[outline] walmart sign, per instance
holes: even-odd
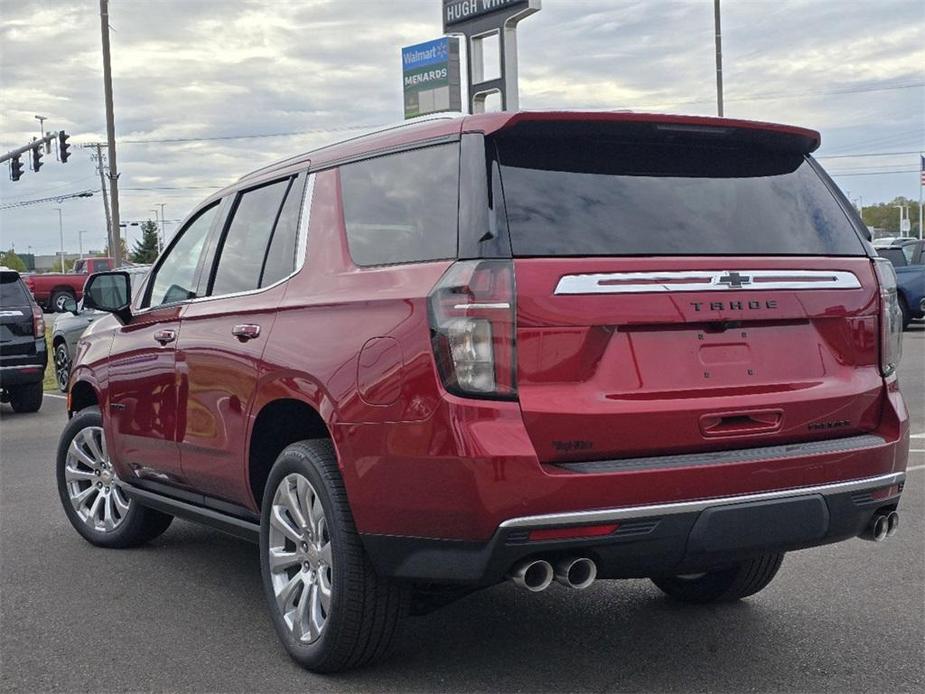
[[[402,53],[404,108],[405,119],[427,114],[445,111],[457,111],[461,109],[461,92],[459,46],[457,38],[444,37],[432,41],[403,48]]]

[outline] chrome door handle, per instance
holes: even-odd
[[[158,342],[163,346],[176,340],[176,331],[171,329],[163,329],[155,332],[154,335],[154,340]]]
[[[258,337],[260,333],[260,326],[256,324],[238,324],[233,327],[231,331],[233,335],[241,341],[247,341]]]

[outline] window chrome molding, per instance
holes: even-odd
[[[635,272],[568,275],[561,277],[555,290],[555,295],[608,294],[668,292],[734,291],[829,289],[858,289],[862,284],[852,272],[820,270],[782,270],[756,270],[734,271],[699,270],[652,272]]]
[[[315,177],[315,173],[309,173],[303,192],[296,242],[296,266],[293,272],[286,276],[267,286],[238,292],[200,297],[148,307],[137,311],[133,311],[133,315],[141,315],[154,311],[167,308],[174,308],[183,305],[201,303],[221,299],[234,298],[259,294],[270,290],[289,280],[301,271],[306,259],[306,250],[308,229],[310,221],[311,206]]]

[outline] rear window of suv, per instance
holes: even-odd
[[[0,272],[0,307],[21,307],[30,305],[30,299],[28,291],[22,282],[18,273],[14,272]]]
[[[576,138],[498,138],[498,148],[512,247],[515,256],[704,255],[864,255],[864,248],[849,219],[816,171],[803,155],[756,147],[676,145],[659,141],[645,144]]]

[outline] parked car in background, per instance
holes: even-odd
[[[73,528],[93,545],[115,548],[139,545],[162,533],[178,515],[257,541],[264,595],[273,627],[290,656],[310,670],[334,671],[367,663],[386,655],[403,618],[504,580],[538,593],[555,581],[572,590],[586,588],[597,579],[648,578],[672,599],[692,603],[735,601],[758,593],[774,579],[787,552],[860,537],[880,541],[895,533],[909,452],[909,416],[896,377],[902,335],[893,266],[875,255],[856,211],[812,157],[820,134],[797,127],[719,118],[603,112],[502,112],[416,122],[325,147],[257,170],[204,200],[182,224],[134,300],[124,272],[94,274],[87,283],[85,304],[114,314],[88,326],[75,359],[56,467],[60,501]],[[812,570],[805,556],[790,571]]]
[[[899,238],[895,239],[874,241],[874,246],[880,256],[888,259],[893,265],[897,276],[898,294],[902,312],[904,329],[908,327],[912,320],[925,317],[925,242],[918,239]]]
[[[45,338],[45,324],[42,311],[31,296],[18,272],[5,267],[0,267],[0,401],[9,403],[16,412],[34,412],[39,410],[42,404],[44,371],[47,363],[47,352]]]
[[[69,296],[64,307],[58,313],[54,321],[52,339],[52,354],[58,388],[62,392],[66,392],[70,370],[79,338],[88,325],[107,314],[93,309],[84,309],[82,302],[75,302]],[[121,269],[129,275],[133,296],[142,284],[150,269],[150,265],[135,265]]]
[[[50,313],[64,309],[64,302],[70,298],[76,302],[82,298],[84,284],[88,276],[94,273],[111,270],[113,266],[112,259],[107,257],[91,257],[77,260],[72,271],[68,273],[52,273],[30,274],[24,277],[24,281],[38,304]]]

